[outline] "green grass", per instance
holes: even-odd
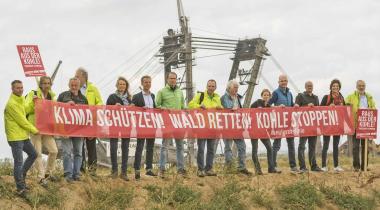
[[[291,185],[284,186],[277,188],[277,193],[279,194],[282,205],[285,209],[314,209],[317,207],[322,205],[322,200],[323,198],[316,187],[305,181],[299,181]]]
[[[4,182],[3,179],[2,181],[0,176],[0,198],[11,199],[14,197],[14,193],[12,189],[14,188],[14,184]]]
[[[244,187],[240,184],[234,179],[230,179],[222,188],[216,189],[215,189],[213,197],[211,198],[209,204],[208,202],[204,209],[215,210],[243,210],[248,208],[240,201],[244,198],[242,192],[248,190],[248,188]]]
[[[131,206],[133,199],[135,195],[133,190],[126,187],[113,188],[106,186],[102,185],[96,188],[86,188],[87,195],[90,202],[88,202],[87,206],[84,206],[83,209],[93,210],[110,209],[125,209]]]
[[[321,192],[325,194],[326,198],[332,201],[338,206],[342,209],[362,209],[369,210],[374,209],[376,208],[376,204],[375,199],[358,195],[349,192],[345,192],[340,190],[338,190],[332,187],[324,186],[322,185],[320,188]]]
[[[254,205],[258,207],[263,207],[267,209],[275,209],[275,203],[271,196],[264,190],[262,189],[251,189],[250,192],[251,196],[251,200]]]
[[[12,161],[9,159],[0,159],[0,176],[13,176],[13,161]]]
[[[54,184],[50,183],[48,187],[46,189],[38,188],[36,190],[29,193],[27,200],[30,205],[36,209],[44,205],[48,206],[50,208],[61,208],[66,198],[66,196],[59,192],[59,186]]]
[[[149,200],[155,204],[157,204],[160,206],[153,205],[152,209],[162,209],[168,206],[174,207],[176,209],[202,209],[201,205],[199,201],[201,196],[201,192],[197,192],[186,186],[174,180],[173,183],[166,187],[161,187],[154,185],[149,184],[149,185],[144,186],[144,189],[148,191],[148,196]]]

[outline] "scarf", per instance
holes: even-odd
[[[333,92],[331,93],[333,101],[331,102],[334,103],[336,105],[343,105],[343,98],[338,91],[338,93],[337,93]]]
[[[124,95],[121,93],[117,91],[116,90],[116,95],[122,100],[124,105],[129,105],[129,99],[128,95],[129,96],[127,92],[126,91]]]

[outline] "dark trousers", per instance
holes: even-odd
[[[207,171],[211,170],[213,166],[214,156],[215,139],[197,139],[198,152],[197,153],[197,160],[198,170],[204,171],[203,170]],[[206,161],[206,165],[205,166],[204,159],[205,145],[207,143]]]
[[[127,172],[127,165],[128,161],[129,147],[130,139],[128,138],[122,138],[121,141],[122,158],[121,171],[122,174],[126,174]],[[118,139],[116,138],[111,138],[110,141],[110,149],[112,168],[112,173],[118,173],[118,160],[117,156],[118,144]]]
[[[269,139],[260,139],[266,148],[267,152],[268,171],[269,172],[275,171],[274,170],[273,155],[273,151],[271,143]],[[258,157],[258,139],[251,139],[252,149],[252,159],[255,167],[255,171],[257,172],[262,170],[261,169],[260,163]]]
[[[354,169],[361,169],[363,172],[365,162],[364,164],[365,144],[366,139],[356,139],[356,133],[353,137],[353,165]],[[367,154],[369,153],[367,150]],[[359,156],[361,153],[361,157]],[[368,163],[367,161],[367,165],[368,167]]]
[[[316,159],[315,148],[316,150],[317,137],[315,136],[311,136],[309,137],[301,137],[299,142],[298,153],[298,158],[301,171],[303,169],[307,169],[305,162],[305,156],[304,154],[306,142],[308,142],[308,153],[309,163],[312,171],[318,167]]]
[[[135,155],[134,168],[136,171],[140,170],[141,166],[141,164],[142,154],[145,142],[146,140],[146,162],[145,160],[146,166],[146,170],[150,170],[152,169],[153,157],[153,153],[155,141],[155,139],[137,139],[137,146],[135,151]]]
[[[37,156],[36,150],[34,148],[29,139],[25,139],[27,140],[17,141],[8,141],[9,144],[11,148],[14,161],[14,177],[16,184],[17,190],[24,190],[26,187],[25,179],[28,171],[33,164]],[[27,153],[28,156],[24,163],[23,161],[23,152]]]
[[[288,147],[288,154],[289,164],[291,168],[297,167],[296,166],[295,151],[294,138],[286,138]],[[277,167],[277,154],[281,147],[281,139],[275,139],[273,143],[273,158],[274,166]]]
[[[337,136],[333,136],[333,155],[334,167],[337,167],[339,164],[339,145],[340,137],[339,135]],[[327,152],[329,147],[330,139],[331,136],[323,136],[323,140],[322,157],[322,167],[326,167],[327,156]]]
[[[90,172],[95,172],[97,167],[97,160],[96,143],[97,139],[95,138],[84,138],[84,142],[82,152],[82,163],[81,170],[84,171],[85,171],[86,165]],[[87,152],[87,165],[86,162],[86,153],[84,144],[85,146],[86,144]]]

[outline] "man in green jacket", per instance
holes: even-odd
[[[54,137],[50,135],[38,135],[30,134],[30,138],[33,145],[37,153],[37,158],[35,162],[35,167],[38,173],[37,176],[40,184],[44,187],[46,187],[48,183],[47,182],[48,180],[55,181],[58,179],[52,175],[55,168],[55,162],[58,152],[57,146]],[[26,97],[26,108],[25,106],[27,117],[29,122],[35,125],[35,102],[34,104],[36,98],[40,99],[49,100],[55,100],[55,94],[51,90],[52,81],[50,77],[46,76],[42,76],[39,80],[39,88],[36,90],[32,90]],[[42,145],[46,148],[48,152],[47,166],[45,171],[44,168],[42,158]]]
[[[216,173],[212,169],[213,165],[214,155],[215,139],[197,139],[198,150],[197,155],[197,161],[198,169],[197,174],[199,177],[210,176],[216,176]],[[193,99],[189,103],[189,109],[221,109],[222,107],[220,97],[216,92],[215,94],[216,86],[216,80],[210,79],[207,83],[207,91],[197,93]],[[204,160],[204,152],[206,141],[207,143],[206,166]]]
[[[80,90],[82,94],[86,97],[88,101],[88,105],[103,105],[103,102],[100,94],[96,86],[92,83],[88,81],[88,72],[83,68],[81,67],[77,69],[75,76],[77,78],[80,80]],[[87,150],[87,157],[88,155],[87,165],[90,175],[96,176],[97,161],[96,142],[96,138],[85,138],[85,142]],[[82,171],[85,171],[86,166],[86,162],[84,144],[83,145],[83,152],[82,154],[83,160],[81,168]]]
[[[157,108],[168,109],[180,110],[185,108],[185,102],[183,94],[181,90],[177,85],[177,74],[171,71],[167,76],[167,82],[166,86],[157,93],[156,100],[156,104]],[[185,176],[186,172],[184,165],[184,154],[183,139],[175,139],[176,145],[177,170],[179,174]],[[165,168],[168,149],[169,144],[172,139],[163,139],[160,152],[160,171],[159,175],[161,178],[165,178]]]
[[[20,80],[16,80],[11,83],[12,89],[12,93],[6,105],[4,112],[4,118],[5,130],[8,142],[11,148],[14,161],[14,178],[16,183],[17,191],[18,195],[25,197],[27,193],[27,189],[25,179],[28,171],[34,162],[37,157],[37,154],[34,148],[29,139],[29,133],[36,135],[40,134],[35,126],[27,120],[26,116],[25,107],[25,100],[23,96],[23,85]],[[28,155],[27,159],[23,163],[23,151]]]
[[[356,88],[357,90],[353,93],[347,96],[346,101],[345,99],[346,104],[351,105],[354,118],[355,127],[356,127],[357,119],[357,113],[358,109],[362,108],[363,109],[376,109],[376,105],[374,100],[372,96],[368,93],[365,91],[366,85],[364,81],[359,79],[356,83]],[[363,139],[356,139],[356,133],[355,133],[352,139],[353,139],[353,166],[355,171],[364,170],[364,160],[365,140]],[[359,150],[361,146],[361,162],[359,155],[360,151]]]

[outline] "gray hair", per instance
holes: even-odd
[[[236,85],[239,86],[239,83],[234,79],[229,81],[228,80],[226,91],[227,89],[228,93],[231,88],[232,87]]]
[[[88,74],[87,69],[86,71],[83,67],[79,67],[76,72],[80,72],[82,75],[83,76],[85,77],[86,81],[88,81]]]
[[[72,81],[76,81],[80,83],[80,80],[78,78],[74,77],[72,78],[70,78],[69,81],[68,85],[70,86],[70,84]]]

